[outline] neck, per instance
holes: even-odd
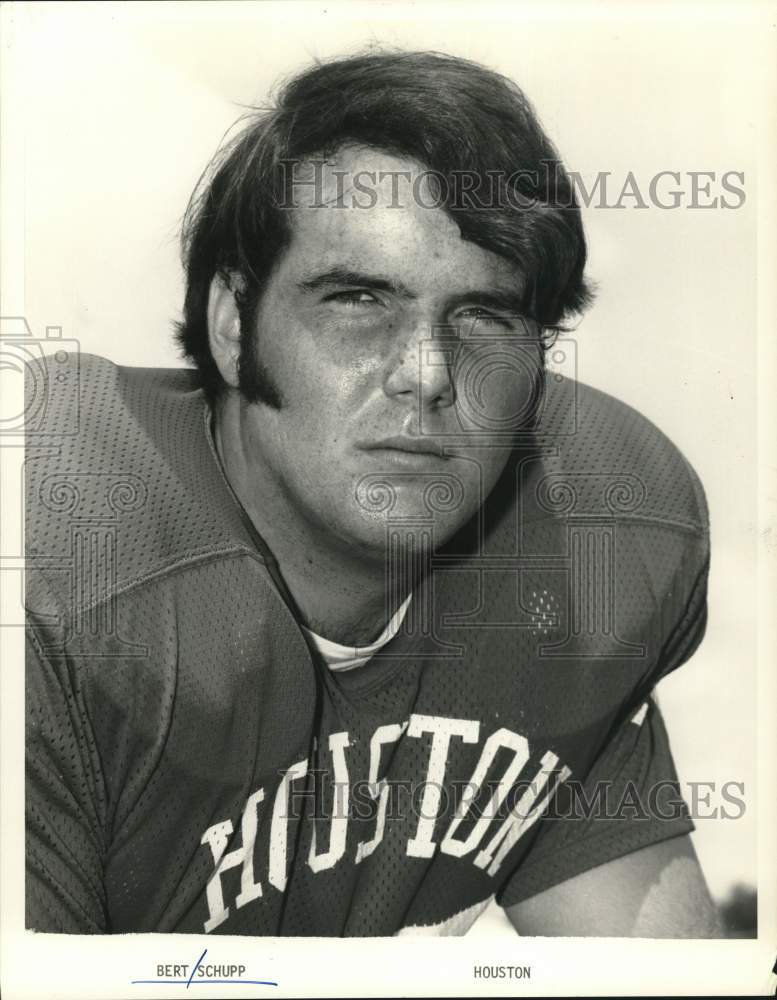
[[[319,635],[344,645],[366,646],[379,636],[412,587],[412,580],[405,588],[387,587],[386,553],[366,552],[335,537],[328,537],[298,513],[271,475],[247,459],[236,422],[240,418],[232,406],[219,408],[215,421],[214,439],[223,470],[234,492],[257,531],[271,551],[304,624]]]

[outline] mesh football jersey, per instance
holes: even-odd
[[[651,692],[657,681],[692,655],[705,629],[708,534],[704,496],[693,470],[671,442],[640,414],[598,390],[550,378],[536,431],[517,446],[504,474],[473,520],[449,544],[429,547],[428,576],[419,584],[397,635],[359,670],[330,673],[307,644],[273,558],[234,499],[212,447],[208,409],[191,371],[120,368],[101,358],[83,356],[79,366],[51,362],[34,373],[36,399],[45,401],[29,433],[26,463],[28,651],[27,668],[27,923],[52,932],[197,932],[264,935],[462,934],[492,898],[506,907],[603,862],[693,829],[681,797],[665,728]],[[429,491],[429,536],[433,544],[434,491]]]

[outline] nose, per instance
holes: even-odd
[[[445,408],[453,405],[455,401],[455,388],[452,373],[455,356],[455,342],[451,336],[445,337],[445,327],[434,326],[428,321],[415,320],[396,338],[394,348],[390,353],[384,381],[384,390],[387,396],[414,403],[425,409]]]

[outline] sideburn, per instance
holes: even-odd
[[[261,295],[260,288],[248,292],[234,291],[240,322],[240,350],[237,369],[239,390],[243,398],[250,403],[262,403],[276,410],[282,409],[284,402],[281,390],[267,366],[260,360],[258,347],[259,333],[256,322],[259,300]]]

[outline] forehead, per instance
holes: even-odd
[[[385,273],[413,288],[435,281],[445,284],[465,283],[515,289],[521,275],[515,263],[462,238],[456,222],[437,205],[438,191],[429,171],[419,163],[371,148],[347,146],[330,156],[298,164],[294,177],[291,242],[280,270],[299,272],[342,266],[361,273]]]

